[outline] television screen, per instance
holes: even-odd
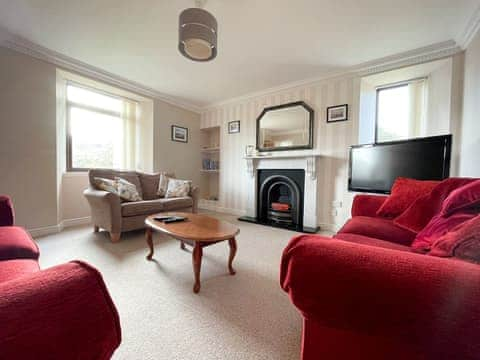
[[[442,180],[449,177],[452,135],[439,136],[376,144],[351,146],[350,150],[349,179],[349,190],[358,192],[389,193],[396,178],[405,177],[421,180]]]

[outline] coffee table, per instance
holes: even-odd
[[[150,251],[146,258],[151,261],[154,251],[152,236],[153,231],[164,233],[180,241],[180,245],[181,249],[185,250],[185,244],[189,245],[193,247],[192,258],[195,282],[193,288],[194,293],[198,293],[200,289],[200,271],[203,252],[203,248],[223,241],[228,241],[230,249],[228,261],[228,267],[230,275],[236,275],[232,265],[237,249],[235,237],[240,232],[239,228],[227,222],[219,220],[209,216],[197,214],[177,212],[168,212],[150,216],[145,220],[146,228],[146,240],[149,247]],[[187,217],[187,221],[166,224],[153,218],[160,215],[179,216]]]

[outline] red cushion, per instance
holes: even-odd
[[[360,216],[357,216],[350,219],[340,230],[338,234],[348,233],[366,236],[369,237],[388,241],[409,246],[415,238],[416,234],[410,231],[401,228],[395,225],[392,220],[381,218],[376,218]]]
[[[437,181],[424,181],[399,177],[401,178],[397,178],[392,188],[391,194],[386,201],[385,201],[377,212],[377,216],[393,219],[402,213],[418,198],[430,193],[435,186],[440,183]]]
[[[411,251],[410,247],[387,241],[378,239],[356,234],[342,233],[334,236],[334,238],[342,240],[359,244],[372,246],[379,247],[387,249],[399,250],[404,251]]]
[[[0,226],[12,226],[14,223],[15,219],[13,207],[11,200],[8,196],[2,195],[0,195]]]
[[[449,195],[453,191],[476,180],[471,178],[450,178],[443,181],[439,184],[428,194],[421,197],[414,201],[408,209],[395,219],[395,224],[398,226],[417,233],[424,229],[433,217],[441,211],[443,202]]]
[[[28,274],[39,271],[39,266],[37,261],[32,259],[15,259],[13,260],[8,260],[0,261],[0,283],[17,278],[23,275]]]
[[[441,212],[443,216],[448,216],[457,211],[463,209],[473,207],[480,205],[480,180],[476,180],[453,191],[447,198],[443,203]]]
[[[439,214],[434,217],[429,223],[416,237],[411,246],[413,251],[418,252],[429,252],[433,243],[438,239],[461,224],[466,222],[477,216],[476,212],[471,212],[465,211],[456,213],[449,217],[445,217]]]
[[[480,262],[480,214],[461,224],[449,232],[439,238],[432,244],[432,248],[428,255],[444,257],[453,257],[453,256],[476,262]]]
[[[39,255],[39,251],[37,246],[27,231],[20,227],[12,226],[0,227],[0,260],[21,258],[38,259]]]

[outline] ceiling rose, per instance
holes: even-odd
[[[205,3],[202,1],[195,1],[198,7],[185,9],[181,13],[179,19],[179,51],[186,57],[192,60],[203,62],[213,60],[217,54],[217,30],[218,26],[215,17],[201,7]]]

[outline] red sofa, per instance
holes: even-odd
[[[377,217],[376,212],[388,197],[360,195],[355,197],[352,209],[352,217],[333,239],[316,235],[301,235],[293,239],[284,251],[281,267],[281,285],[304,317],[302,348],[302,360],[327,359],[480,359],[480,266],[454,258],[440,258],[412,252],[409,246],[417,234],[399,227],[391,220]]]
[[[118,313],[110,297],[101,275],[97,270],[84,262],[76,261],[46,269],[41,271],[38,264],[39,250],[35,243],[24,229],[14,226],[14,213],[10,198],[0,195],[0,359],[109,359],[122,340]]]

